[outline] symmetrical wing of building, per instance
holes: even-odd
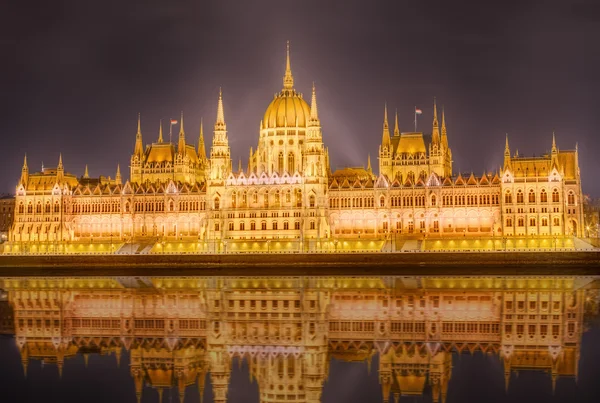
[[[469,248],[560,248],[573,246],[573,238],[582,236],[582,196],[577,150],[558,150],[553,134],[550,152],[539,157],[511,155],[507,138],[503,166],[493,173],[463,175],[454,171],[444,111],[439,122],[435,104],[431,137],[419,132],[400,132],[396,115],[394,130],[390,130],[386,107],[379,156],[379,174],[373,173],[369,157],[367,168],[347,168],[332,172],[318,112],[316,91],[313,84],[310,106],[294,86],[288,47],[283,88],[271,101],[259,126],[258,145],[250,150],[246,170],[233,165],[221,91],[210,151],[207,156],[202,125],[196,147],[188,142],[182,114],[177,142],[165,141],[161,125],[156,141],[144,146],[139,118],[134,150],[130,162],[130,180],[124,181],[118,166],[114,180],[109,177],[90,178],[87,169],[81,178],[66,172],[61,157],[58,166],[35,173],[30,172],[26,157],[16,190],[15,219],[5,252],[116,251],[126,243],[140,251],[164,252],[233,251],[312,250],[356,249],[373,250],[425,247],[419,243],[425,239],[436,239],[428,248],[457,249],[456,239],[469,243]]]
[[[134,380],[138,403],[148,384],[162,396],[163,390],[177,385],[181,403],[189,386],[198,387],[202,397],[206,376],[210,376],[215,402],[225,402],[234,358],[247,359],[251,377],[257,381],[261,402],[319,402],[331,359],[370,363],[373,356],[379,354],[378,372],[384,403],[393,397],[420,395],[429,387],[434,401],[445,401],[452,372],[452,354],[478,351],[498,356],[503,364],[507,389],[512,373],[525,370],[550,372],[553,388],[557,377],[577,377],[586,300],[586,287],[594,278],[558,278],[362,277],[189,278],[16,278],[0,280],[0,287],[7,291],[14,321],[14,330],[25,373],[31,359],[57,364],[60,374],[68,359],[80,354],[115,354],[119,361],[124,348],[130,353],[130,373]]]

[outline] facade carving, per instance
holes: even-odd
[[[203,278],[58,278],[1,279],[0,286],[7,291],[14,322],[14,330],[25,373],[31,359],[57,365],[61,377],[66,360],[83,353],[86,363],[90,354],[113,354],[119,364],[123,348],[130,353],[130,373],[134,381],[138,403],[147,384],[162,396],[164,390],[176,386],[182,403],[188,388],[196,386],[203,397],[206,376],[210,376],[215,402],[226,402],[231,370],[236,358],[247,360],[251,378],[257,380],[261,402],[319,402],[331,359],[371,363],[372,356],[379,355],[378,371],[384,402],[404,396],[421,395],[426,387],[431,389],[434,402],[445,401],[452,372],[451,354],[482,352],[496,355],[503,364],[507,389],[512,373],[524,370],[539,370],[551,373],[553,389],[558,377],[577,377],[586,300],[585,287],[593,278],[557,278],[361,277]]]
[[[402,249],[402,239],[488,239],[494,244],[519,238],[527,242],[537,239],[536,248],[567,247],[565,239],[583,236],[583,208],[577,146],[574,150],[559,150],[553,134],[551,152],[537,158],[511,155],[507,138],[503,165],[496,172],[465,175],[454,171],[445,114],[442,110],[440,125],[435,102],[431,138],[420,132],[400,132],[396,115],[394,131],[390,133],[386,106],[379,155],[379,174],[374,174],[369,157],[366,168],[348,168],[331,172],[328,149],[325,145],[318,112],[316,90],[313,84],[310,106],[295,88],[288,47],[282,90],[274,96],[260,123],[258,145],[250,150],[246,169],[233,166],[223,104],[223,94],[219,92],[217,113],[210,152],[207,157],[202,124],[196,147],[187,141],[182,114],[177,144],[164,141],[161,124],[157,141],[144,147],[139,117],[134,150],[130,162],[130,179],[124,182],[118,165],[114,179],[107,177],[91,178],[87,171],[80,177],[67,173],[60,158],[58,166],[30,174],[26,157],[16,190],[15,217],[5,252],[77,252],[76,244],[100,244],[93,251],[116,252],[125,245],[136,245],[139,251],[166,252],[173,242],[185,243],[185,251],[201,252],[295,250],[337,249],[338,242],[347,242],[351,249],[382,249],[394,238],[393,249]],[[380,241],[368,245],[363,240]]]

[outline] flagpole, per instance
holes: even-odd
[[[414,131],[417,132],[417,120],[416,105],[414,108]]]

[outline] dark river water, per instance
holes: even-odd
[[[490,276],[256,277],[172,277],[0,278],[0,402],[188,402],[326,402],[600,402],[600,325],[596,277],[544,276]]]

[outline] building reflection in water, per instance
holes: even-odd
[[[78,354],[114,354],[119,362],[124,347],[130,354],[130,371],[140,403],[144,384],[155,388],[162,400],[163,391],[176,385],[182,403],[187,387],[197,387],[203,397],[205,378],[210,377],[214,402],[226,402],[232,364],[236,358],[247,360],[251,378],[257,381],[261,402],[319,402],[331,359],[370,362],[378,354],[378,376],[385,402],[398,402],[401,396],[420,396],[428,386],[435,402],[445,402],[452,373],[452,354],[478,351],[498,356],[503,363],[506,389],[513,373],[524,370],[536,370],[550,373],[554,389],[558,377],[577,377],[584,315],[596,301],[596,292],[590,289],[599,281],[591,277],[488,277],[296,277],[264,278],[254,277],[116,278],[4,278],[0,283],[7,301],[0,310],[2,333],[14,333],[25,374],[31,359],[56,364],[60,375],[65,362]]]

